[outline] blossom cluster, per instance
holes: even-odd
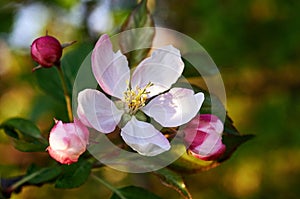
[[[222,142],[223,123],[217,116],[208,114],[198,114],[205,97],[202,92],[196,93],[191,89],[172,86],[181,76],[184,69],[184,65],[179,50],[171,45],[154,49],[151,55],[140,62],[133,72],[129,69],[127,58],[120,51],[114,52],[108,35],[104,34],[99,39],[92,53],[91,61],[93,74],[101,89],[84,89],[78,95],[77,119],[71,123],[64,123],[57,121],[50,133],[48,151],[51,157],[63,164],[70,164],[76,162],[81,154],[87,149],[89,134],[88,128],[94,129],[101,133],[108,134],[114,131],[116,127],[120,128],[120,134],[125,143],[138,153],[144,156],[154,156],[168,151],[171,147],[169,140],[154,126],[149,121],[153,120],[163,127],[178,127],[183,125],[184,139],[188,153],[201,160],[214,160],[224,153],[226,147]],[[47,36],[38,39],[33,42],[31,50],[33,59],[44,67],[50,67],[54,64],[58,63],[62,53],[62,47],[55,38]]]

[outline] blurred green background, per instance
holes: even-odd
[[[225,84],[227,96],[227,108],[241,134],[255,134],[256,137],[239,148],[229,160],[220,166],[207,172],[185,176],[187,185],[195,199],[273,198],[292,199],[300,198],[300,134],[298,125],[300,117],[300,19],[300,1],[296,0],[222,0],[182,1],[178,0],[162,1],[149,0],[148,6],[153,14],[156,25],[170,28],[182,32],[195,39],[207,50],[218,66]],[[101,33],[115,33],[137,1],[107,0],[98,1],[88,0],[56,0],[52,1],[20,0],[1,0],[0,5],[0,123],[10,117],[19,116],[34,120],[46,133],[53,124],[53,116],[62,119],[67,115],[57,112],[59,106],[54,99],[46,97],[37,87],[35,77],[31,70],[35,64],[30,57],[30,45],[34,38],[45,34],[46,30],[62,42],[77,40],[77,44],[64,51],[64,55],[87,43],[93,43]],[[26,187],[20,194],[14,194],[12,198],[21,199],[54,198],[58,199],[79,198],[108,198],[111,192],[91,178],[85,185],[79,188],[70,190],[56,190],[51,184],[40,187]],[[0,138],[0,177],[8,177],[24,173],[28,165],[34,162],[40,165],[47,164],[48,158],[47,154],[17,152],[13,147],[9,139],[1,133]],[[164,198],[181,198],[176,192],[162,185],[155,176],[144,174],[128,174],[106,168],[99,170],[99,174],[116,186],[132,184],[146,187]],[[43,109],[45,114],[35,114],[35,109]],[[86,53],[92,46],[85,45]]]

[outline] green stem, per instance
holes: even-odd
[[[61,81],[63,90],[66,103],[67,107],[68,117],[70,122],[74,121],[73,120],[72,108],[71,103],[71,99],[68,93],[67,87],[66,85],[66,81],[62,70],[60,66],[57,66],[58,71]]]
[[[40,170],[35,172],[27,176],[26,176],[19,181],[18,181],[12,185],[11,185],[9,189],[12,191],[15,190],[22,185],[32,179],[40,174],[45,170],[43,169]]]
[[[106,181],[100,178],[94,174],[90,175],[96,180],[105,186],[117,195],[120,197],[118,198],[125,199],[127,198],[116,188],[110,184]]]

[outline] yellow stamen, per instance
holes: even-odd
[[[128,88],[126,92],[124,92],[124,98],[126,103],[128,107],[128,113],[131,114],[135,114],[138,110],[140,108],[144,106],[147,99],[147,94],[151,93],[150,92],[146,90],[154,84],[150,82],[142,89],[137,86],[135,89],[136,90],[130,89]]]

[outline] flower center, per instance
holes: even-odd
[[[127,103],[128,109],[128,113],[131,114],[135,114],[141,107],[145,106],[145,103],[147,99],[147,94],[151,93],[150,92],[146,90],[150,87],[153,86],[153,83],[149,82],[144,88],[141,88],[137,86],[135,89],[132,89],[128,88],[127,91],[124,92],[124,97],[126,105]]]

